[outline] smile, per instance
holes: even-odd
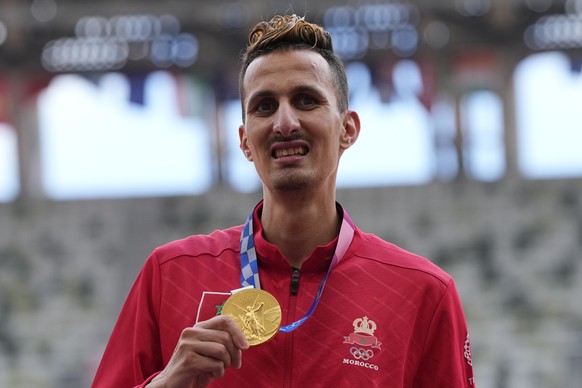
[[[273,152],[273,155],[276,159],[284,157],[295,156],[302,156],[306,154],[307,152],[307,148],[305,147],[294,147],[290,148],[278,149]]]

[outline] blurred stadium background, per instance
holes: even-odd
[[[335,47],[348,65],[352,107],[362,113],[362,137],[341,161],[338,198],[361,228],[431,259],[455,277],[470,326],[477,385],[481,388],[579,387],[582,374],[582,0],[444,0],[308,1],[0,0],[0,387],[88,387],[118,313],[143,261],[154,247],[170,240],[240,223],[260,197],[258,179],[237,148],[237,128],[240,123],[237,77],[238,57],[251,25],[279,13],[297,13],[324,26],[333,33]]]

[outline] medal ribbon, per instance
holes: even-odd
[[[326,274],[319,287],[314,300],[304,317],[288,325],[279,328],[279,332],[290,332],[296,329],[310,317],[318,304],[321,297],[327,280],[330,273],[337,265],[343,257],[349,246],[353,238],[355,227],[348,214],[338,204],[338,208],[342,211],[343,217],[338,239],[332,260]],[[240,249],[241,271],[241,286],[246,287],[251,286],[260,290],[260,282],[258,270],[258,264],[254,242],[253,231],[253,210],[250,214],[244,226],[241,234]]]

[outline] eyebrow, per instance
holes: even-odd
[[[299,85],[290,90],[292,94],[309,93],[315,94],[319,96],[323,95],[320,88],[318,88],[308,85]],[[249,95],[247,101],[250,102],[263,98],[272,97],[278,94],[274,90],[268,89],[260,90]]]

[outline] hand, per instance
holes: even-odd
[[[206,321],[200,322],[183,330],[170,360],[164,370],[152,380],[148,387],[187,388],[201,388],[207,386],[212,380],[223,376],[227,367],[241,368],[242,350],[248,349],[249,345],[243,333],[233,320],[228,316],[216,316]]]

